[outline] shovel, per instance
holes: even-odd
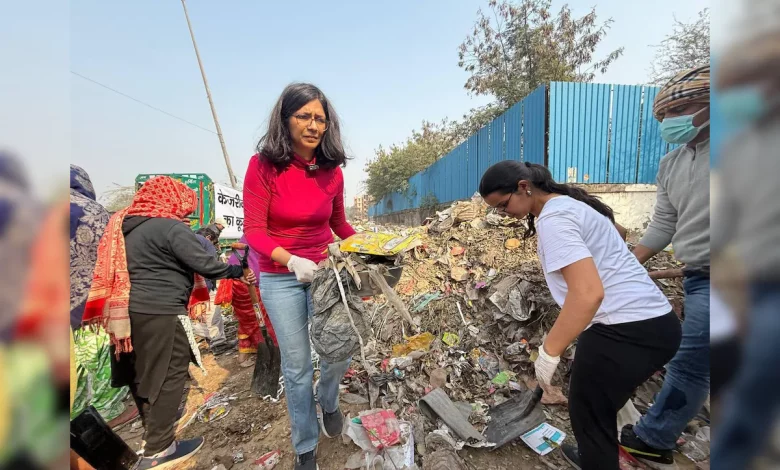
[[[255,366],[251,386],[251,391],[255,396],[276,398],[278,389],[281,363],[280,351],[274,340],[269,333],[263,317],[257,287],[253,284],[249,284],[248,289],[253,308],[261,328],[263,339],[258,345]],[[250,270],[248,263],[249,245],[234,242],[232,246],[246,276]]]
[[[485,431],[485,436],[489,442],[495,443],[495,449],[515,440],[545,421],[545,416],[540,403],[543,393],[541,386],[537,385],[534,391],[528,390],[518,395],[490,410],[489,414],[491,418]]]

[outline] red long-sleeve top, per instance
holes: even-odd
[[[289,273],[287,267],[273,261],[270,254],[280,246],[292,254],[318,263],[327,257],[327,246],[333,242],[333,231],[343,240],[356,232],[347,221],[343,200],[344,184],[341,168],[308,170],[310,164],[297,156],[287,168],[280,171],[271,163],[255,154],[250,161],[244,181],[244,233],[251,248],[259,253],[259,272],[272,273]]]

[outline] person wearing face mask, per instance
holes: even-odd
[[[578,339],[575,359],[572,367],[569,394],[569,411],[577,447],[566,443],[562,447],[563,455],[579,470],[619,470],[619,445],[616,431],[618,413],[637,388],[673,357],[680,343],[681,330],[680,323],[668,301],[630,251],[616,227],[612,209],[594,196],[579,188],[555,182],[549,170],[542,165],[507,160],[497,163],[486,171],[479,186],[480,193],[489,205],[508,215],[527,219],[526,239],[538,234],[537,252],[550,292],[562,310],[538,351],[538,358],[534,364],[537,379],[543,389],[553,381],[560,358],[572,342]]]
[[[710,130],[709,125],[710,65],[680,72],[661,89],[654,102],[653,113],[660,122],[661,135],[668,143],[680,145],[661,159],[657,176],[657,199],[651,222],[633,253],[643,264],[671,243],[677,260],[684,263],[684,318],[682,343],[678,352],[667,366],[664,384],[653,405],[636,425],[628,425],[621,431],[621,443],[628,452],[654,468],[666,468],[674,465],[673,450],[679,437],[689,422],[698,414],[707,398],[710,386],[710,220]]]
[[[316,393],[322,413],[319,425],[314,392],[312,387],[313,373],[308,326],[313,310],[310,287],[319,263],[327,258],[327,246],[334,241],[333,233],[344,239],[356,233],[347,221],[344,205],[344,181],[341,169],[348,162],[341,138],[339,121],[334,109],[321,90],[313,85],[297,83],[286,87],[271,113],[267,132],[258,143],[257,154],[250,159],[244,182],[245,237],[250,247],[259,254],[260,286],[261,296],[278,339],[294,450],[296,470],[313,470],[317,469],[316,452],[320,430],[328,437],[336,437],[342,432],[343,416],[339,408],[339,383],[348,368],[349,360],[338,363],[321,362],[321,372]]]
[[[780,461],[780,443],[772,438],[780,410],[777,386],[780,382],[780,354],[777,339],[780,334],[780,250],[776,247],[780,234],[780,188],[775,178],[780,172],[780,77],[777,72],[780,68],[780,29],[776,28],[733,45],[722,57],[716,75],[718,106],[723,122],[731,127],[732,136],[718,149],[720,156],[716,170],[722,181],[712,208],[712,254],[717,267],[729,262],[729,274],[738,273],[736,281],[744,285],[744,332],[740,362],[732,366],[735,376],[722,401],[717,424],[713,426],[711,461],[714,469],[776,468]],[[763,465],[753,465],[763,453],[765,458]],[[713,314],[713,343],[716,325]],[[713,344],[713,354],[718,346]]]

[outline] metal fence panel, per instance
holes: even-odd
[[[545,134],[546,106],[546,88],[543,84],[534,91],[522,101],[523,105],[522,124],[523,138],[522,147],[522,160],[527,161],[532,163],[545,164],[546,138]]]
[[[505,159],[505,135],[504,131],[505,121],[505,116],[502,114],[493,120],[490,124],[490,155],[488,165],[491,166]]]
[[[549,150],[549,168],[558,182],[601,183],[606,181],[607,144],[608,140],[610,85],[602,84],[593,84],[553,82],[550,87]]]
[[[490,140],[489,131],[489,126],[485,126],[478,131],[478,157],[479,161],[478,172],[480,175],[484,174],[489,166]]]
[[[548,88],[542,86],[473,135],[427,169],[410,178],[408,191],[403,195],[390,195],[377,203],[372,209],[374,216],[417,207],[430,202],[433,196],[440,204],[467,198],[477,190],[480,179],[489,166],[503,159],[511,159],[547,165],[558,182],[597,183],[654,183],[660,158],[673,147],[661,141],[658,124],[652,116],[652,105],[659,88],[618,85],[552,82]]]
[[[653,115],[652,110],[655,99],[661,88],[656,87],[647,87],[644,95],[641,122],[642,132],[638,164],[637,183],[654,184],[656,181],[656,177],[660,160],[669,150],[669,146],[661,137],[659,124]]]
[[[480,172],[478,152],[479,150],[479,137],[477,133],[468,138],[466,142],[467,146],[467,150],[469,174],[469,179],[473,181],[479,181],[482,176],[482,172]]]
[[[615,85],[613,89],[611,139],[607,183],[635,183],[638,157],[640,124],[639,120],[642,101],[642,86]]]
[[[523,108],[527,99],[517,103],[508,109],[504,115],[505,129],[505,140],[504,144],[505,148],[505,159],[520,161],[522,160],[522,137],[524,113]]]

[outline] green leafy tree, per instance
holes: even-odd
[[[421,129],[413,131],[412,136],[403,143],[385,148],[381,146],[375,151],[375,158],[367,163],[367,191],[376,201],[393,192],[406,192],[410,177],[429,166],[541,85],[553,81],[571,81],[590,82],[600,73],[604,73],[623,52],[623,48],[616,49],[601,59],[594,59],[595,49],[607,34],[612,19],[600,23],[594,9],[582,17],[574,17],[566,4],[555,16],[551,11],[551,0],[522,0],[513,3],[507,0],[490,0],[488,12],[479,11],[473,31],[459,47],[459,65],[471,74],[464,87],[472,94],[493,96],[496,100],[488,105],[470,110],[460,121],[443,120],[439,125],[424,121]]]
[[[698,13],[698,18],[694,21],[687,23],[674,19],[674,28],[656,48],[656,54],[650,70],[650,82],[657,85],[663,85],[681,71],[705,65],[710,62],[710,19],[709,8],[705,9]]]
[[[459,66],[471,74],[465,85],[469,92],[476,95],[491,95],[495,97],[498,105],[504,109],[521,100],[539,86],[550,81],[592,82],[597,73],[604,73],[613,62],[623,54],[623,48],[618,48],[599,60],[594,57],[595,50],[606,35],[613,20],[609,19],[600,24],[594,7],[587,15],[576,18],[567,4],[554,16],[551,10],[551,0],[522,0],[515,3],[505,0],[490,0],[488,13],[480,10],[472,32],[459,47]]]
[[[400,145],[391,145],[388,149],[381,146],[375,151],[375,158],[369,161],[366,166],[368,177],[366,181],[366,191],[376,201],[393,192],[405,192],[408,188],[408,179],[415,174],[423,170],[454,148],[456,144],[455,138],[449,130],[451,125],[449,121],[445,120],[438,124],[424,121],[420,130],[414,130],[406,142]]]

